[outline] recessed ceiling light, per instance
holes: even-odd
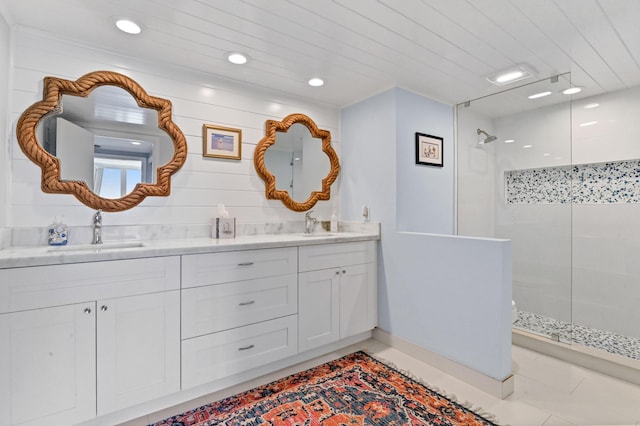
[[[309,85],[315,87],[319,87],[323,85],[324,85],[324,80],[316,77],[317,78],[311,78],[308,82]]]
[[[508,139],[503,142],[505,143],[512,143],[515,141],[512,139]]]
[[[237,52],[230,52],[225,55],[227,59],[230,63],[238,65],[242,65],[247,63],[249,59],[247,55]]]
[[[586,109],[596,108],[599,107],[599,103],[591,103],[586,105],[583,107]]]
[[[117,28],[126,33],[131,34],[138,34],[141,32],[141,28],[139,25],[132,21],[127,19],[117,19],[116,24]]]
[[[525,145],[521,147],[525,148],[530,148],[534,146],[532,145]]]
[[[598,123],[598,121],[590,121],[592,122],[587,122],[579,124],[579,126],[584,127],[594,125]]]
[[[141,145],[141,142],[137,141],[131,141],[130,143],[133,145]]]
[[[562,93],[566,95],[570,95],[578,93],[582,91],[582,88],[580,87],[571,87],[562,91]]]
[[[487,80],[494,84],[499,86],[518,81],[531,77],[534,73],[527,67],[522,65],[518,65],[508,69],[498,72],[487,77]]]
[[[542,92],[528,96],[528,99],[534,99],[541,98],[546,96],[551,95],[552,92],[548,91],[544,91],[546,92]]]
[[[542,155],[546,157],[552,155],[549,153],[545,153]]]

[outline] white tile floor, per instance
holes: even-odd
[[[513,345],[513,372],[515,376],[515,392],[504,400],[498,399],[378,341],[368,340],[356,348],[363,348],[377,357],[390,361],[398,368],[407,372],[449,395],[455,395],[458,401],[469,403],[495,415],[500,423],[515,426],[594,425],[640,426],[640,387]],[[343,350],[261,378],[234,388],[198,400],[129,422],[128,426],[146,425],[186,410],[274,380],[341,356],[354,350],[354,347]]]

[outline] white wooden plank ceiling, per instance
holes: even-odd
[[[585,87],[581,97],[639,85],[640,76],[640,0],[89,0],[0,0],[0,12],[9,24],[34,28],[145,59],[162,62],[340,107],[351,104],[395,85],[444,102],[454,104],[503,90],[485,80],[488,75],[517,64],[526,63],[537,72],[537,79],[571,71],[573,84]],[[114,17],[131,17],[143,25],[143,33],[137,37],[121,33],[113,27]],[[227,63],[223,55],[230,51],[242,51],[251,57],[250,63],[242,67]],[[307,81],[312,75],[326,79],[326,84],[319,88],[308,87]]]

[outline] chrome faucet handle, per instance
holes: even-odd
[[[93,239],[92,244],[102,244],[102,219],[101,210],[97,210],[93,217]]]
[[[305,233],[307,234],[311,233],[315,225],[318,221],[317,218],[315,218],[310,215],[313,211],[314,210],[311,210],[305,213]]]
[[[103,212],[99,209],[100,210],[97,210],[93,217],[93,222],[94,226],[102,226],[102,217],[101,212]]]

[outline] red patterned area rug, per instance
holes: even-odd
[[[246,426],[272,425],[303,426],[322,425],[331,426],[382,425],[397,426],[404,425],[475,426],[496,425],[487,416],[476,413],[415,381],[409,377],[362,352],[356,352],[345,357],[287,377],[274,382],[170,418],[154,424],[153,426],[207,426],[211,425]]]

